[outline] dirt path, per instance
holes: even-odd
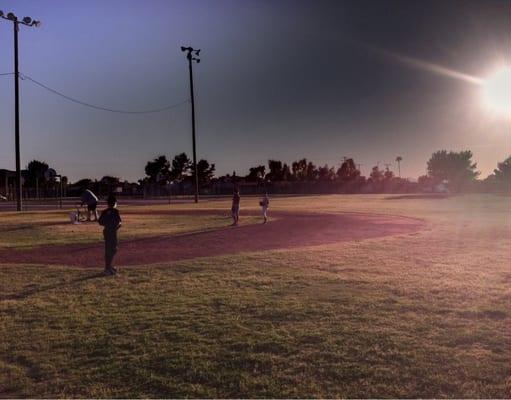
[[[394,235],[416,232],[424,226],[424,221],[407,217],[349,213],[339,214],[308,214],[273,212],[271,221],[265,225],[261,224],[222,228],[218,230],[169,236],[164,236],[124,241],[120,232],[120,248],[116,258],[116,266],[151,264],[203,257],[233,254],[244,252],[295,248]],[[49,246],[27,250],[7,249],[0,250],[0,263],[25,263],[95,267],[101,268],[103,264],[103,245],[99,243],[88,245]],[[202,214],[226,214],[213,210],[197,210]],[[173,212],[180,215],[184,212]]]

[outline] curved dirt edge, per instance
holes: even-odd
[[[411,217],[363,213],[345,213],[335,214],[313,213],[272,212],[273,219],[266,224],[251,224],[205,231],[183,233],[178,235],[141,238],[124,241],[120,233],[120,248],[115,261],[120,266],[158,264],[189,259],[270,250],[289,249],[382,237],[416,232],[425,227],[425,221]],[[59,265],[103,268],[103,243],[96,244],[60,245],[29,249],[0,249],[0,262],[6,264],[18,264]],[[216,214],[228,215],[224,210],[183,210],[153,211],[154,214],[166,213],[192,215]],[[248,215],[258,214],[252,210],[248,210],[243,214]]]

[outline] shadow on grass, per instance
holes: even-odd
[[[65,221],[53,221],[51,222],[38,222],[30,224],[23,224],[7,228],[5,227],[2,228],[2,232],[14,232],[39,227],[58,226],[65,225],[69,225],[69,222]]]
[[[9,295],[4,296],[0,296],[0,301],[17,300],[23,300],[33,295],[46,292],[55,289],[60,289],[65,287],[69,287],[75,284],[95,279],[102,278],[108,278],[111,276],[108,276],[103,273],[94,273],[96,274],[89,275],[72,280],[68,282],[60,283],[32,288],[25,290],[20,293]]]

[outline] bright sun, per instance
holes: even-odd
[[[491,109],[497,112],[502,113],[511,114],[511,67],[507,67],[498,71],[483,82],[483,88],[486,105]]]

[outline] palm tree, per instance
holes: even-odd
[[[401,178],[400,163],[403,159],[401,156],[397,156],[396,159],[397,164],[398,162],[398,170],[399,178]]]

